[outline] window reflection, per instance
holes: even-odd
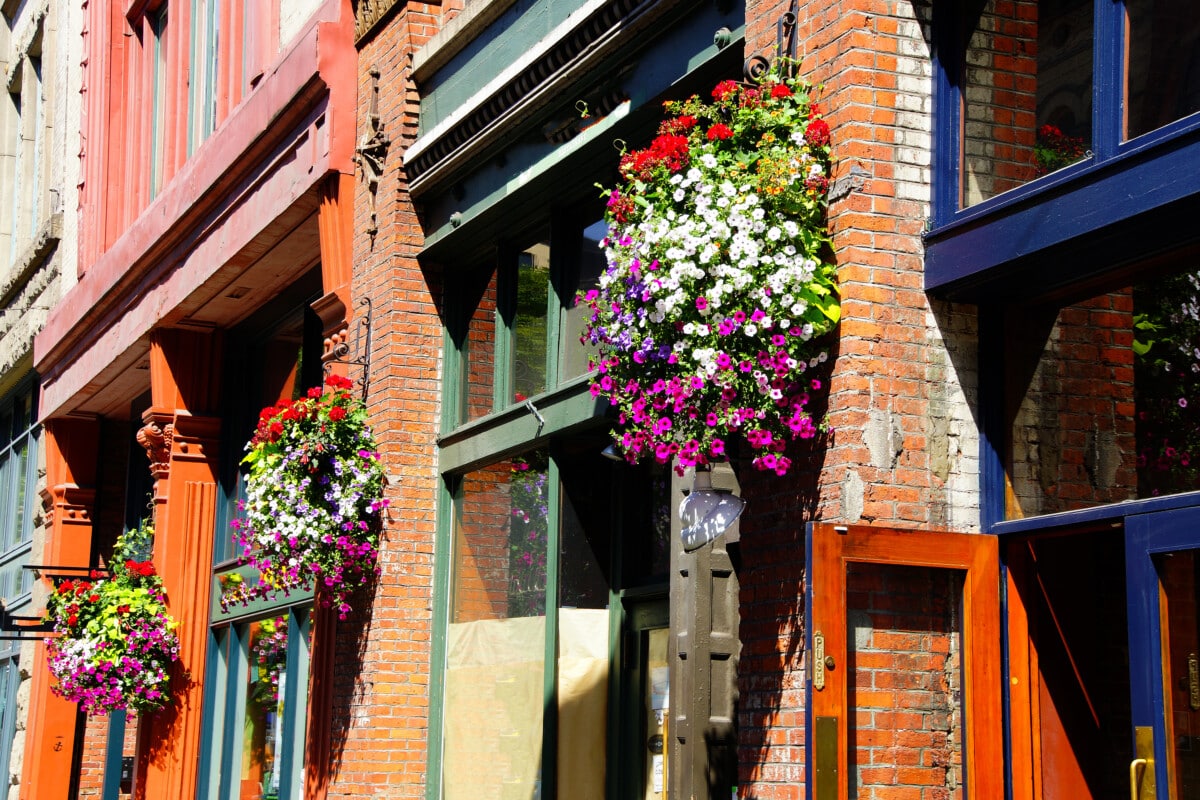
[[[493,269],[475,280],[473,287],[469,285],[465,297],[473,310],[467,325],[466,340],[462,346],[464,364],[462,393],[464,421],[470,421],[486,415],[492,411],[495,373],[497,313],[497,274]]]
[[[971,206],[1083,159],[1091,143],[1091,104],[1093,73],[1093,3],[1089,0],[1057,0],[1050,2],[987,0],[966,48],[963,95],[964,101],[962,206]]]
[[[462,494],[454,536],[451,587],[451,621],[447,636],[447,654],[443,786],[445,800],[496,798],[534,798],[539,794],[542,742],[547,556],[550,495],[548,461],[544,451],[536,451],[470,473],[462,478]]]
[[[548,306],[550,286],[550,246],[546,240],[526,248],[518,256],[517,304],[514,328],[513,401],[520,402],[546,389],[546,374],[548,330]]]
[[[1200,110],[1200,16],[1193,0],[1126,0],[1128,28],[1127,97],[1127,136],[1133,138]]]
[[[281,777],[281,761],[279,757],[281,747],[285,689],[288,676],[287,664],[288,616],[281,615],[249,623],[247,633],[249,652],[245,677],[246,701],[242,724],[243,730],[239,797],[243,800],[278,800]]]
[[[1200,269],[1145,280],[1056,309],[1013,311],[1007,321],[1008,382],[1014,393],[1009,407],[1010,517],[1058,512],[1133,499],[1167,495],[1200,489]]]
[[[606,266],[606,255],[600,244],[607,232],[607,225],[602,219],[583,228],[578,261],[578,277],[569,288],[562,341],[562,366],[560,378],[564,380],[587,373],[589,359],[597,353],[598,347],[587,344],[581,342],[587,319],[587,306],[575,299],[576,295],[598,287],[600,277]]]

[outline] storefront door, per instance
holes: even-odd
[[[911,786],[919,797],[931,789],[951,798],[1004,798],[998,540],[993,536],[812,524],[809,531],[809,648],[807,654],[810,689],[808,751],[810,796],[816,800],[844,800],[871,797],[875,788]]]
[[[1133,757],[1129,766],[1130,798],[1176,800],[1200,797],[1200,510],[1194,508],[1131,516],[1126,519],[1126,555],[1133,741]]]

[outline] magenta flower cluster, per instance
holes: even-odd
[[[49,668],[57,683],[51,689],[58,695],[77,704],[86,715],[96,715],[119,709],[140,713],[157,710],[169,700],[169,669],[179,657],[178,625],[168,613],[162,582],[150,560],[137,560],[147,550],[152,531],[147,524],[119,540],[108,575],[94,570],[87,578],[61,581],[47,601],[47,619],[52,623],[56,637],[48,641]]]
[[[649,458],[681,468],[723,459],[730,437],[738,436],[752,448],[754,467],[784,476],[793,464],[784,451],[791,440],[814,438],[820,426],[808,409],[812,394],[823,387],[816,369],[829,357],[819,343],[840,317],[824,207],[829,171],[829,128],[810,101],[807,85],[775,73],[755,87],[724,81],[713,90],[711,103],[695,98],[666,105],[669,115],[651,146],[621,158],[622,185],[609,195],[605,246],[608,264],[598,286],[580,297],[591,312],[583,339],[598,349],[591,392],[618,407],[615,442],[630,462]]]

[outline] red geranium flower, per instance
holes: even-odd
[[[329,417],[331,421],[339,421],[345,418],[346,414],[345,408],[339,406],[335,406],[329,410]]]
[[[830,130],[828,125],[823,119],[814,119],[808,125],[804,135],[807,142],[812,146],[818,147],[828,145],[830,141]]]
[[[713,90],[712,95],[715,100],[721,101],[730,95],[737,91],[738,86],[737,83],[731,80],[724,80],[717,84]]]
[[[771,88],[770,95],[773,98],[783,98],[792,96],[794,93],[792,89],[785,84],[776,84]]]
[[[728,139],[733,136],[733,132],[729,127],[722,123],[717,123],[709,128],[706,135],[709,141]]]

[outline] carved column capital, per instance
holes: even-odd
[[[136,434],[136,440],[146,451],[150,464],[150,471],[155,480],[166,479],[169,474],[171,455],[175,433],[172,415],[155,414],[153,410],[149,410],[142,416],[145,424]]]

